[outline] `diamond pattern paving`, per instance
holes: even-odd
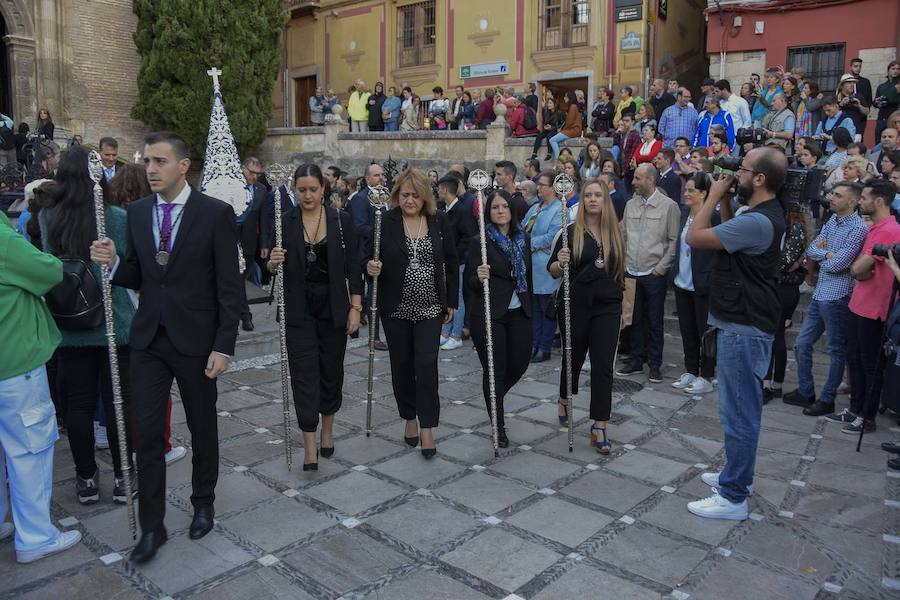
[[[236,366],[220,379],[219,432],[222,441],[216,527],[204,540],[190,541],[190,441],[179,402],[173,414],[175,441],[188,447],[189,458],[169,467],[166,524],[171,538],[154,561],[140,569],[123,560],[99,561],[115,551],[126,557],[132,545],[124,508],[111,504],[111,458],[100,451],[101,503],[85,507],[75,502],[73,466],[66,439],[56,445],[52,517],[84,533],[84,542],[73,550],[31,565],[17,565],[11,542],[0,542],[0,599],[202,598],[207,599],[433,599],[690,598],[900,598],[900,479],[888,476],[879,443],[900,436],[890,415],[879,416],[877,431],[865,437],[862,452],[834,426],[775,400],[765,408],[750,521],[707,521],[687,513],[685,503],[710,493],[698,476],[723,465],[724,455],[714,393],[698,400],[673,391],[668,385],[681,373],[678,342],[667,343],[665,383],[647,387],[643,376],[617,382],[609,434],[614,443],[612,456],[602,457],[589,448],[585,392],[575,402],[576,434],[574,453],[556,420],[559,358],[532,366],[507,399],[509,446],[495,458],[481,392],[480,367],[471,346],[441,355],[442,423],[437,430],[438,456],[429,462],[405,444],[389,384],[387,355],[379,353],[372,437],[365,436],[366,331],[349,345],[343,409],[337,415],[334,457],[319,459],[319,472],[301,472],[302,437],[293,423],[294,469],[285,465],[278,364],[256,348],[270,348],[275,325],[256,307],[257,331],[241,335]]]

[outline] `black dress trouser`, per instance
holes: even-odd
[[[707,329],[709,299],[708,295],[698,294],[694,291],[684,290],[675,285],[675,298],[683,347],[685,371],[695,376],[701,376],[709,381],[715,376],[715,363],[709,364],[701,364],[701,348],[702,338]]]
[[[219,465],[219,457],[216,404],[217,398],[217,383],[204,374],[209,356],[187,356],[178,352],[164,330],[160,328],[151,342],[145,349],[131,351],[131,379],[135,436],[137,440],[138,480],[140,493],[139,518],[142,532],[147,533],[162,528],[165,511],[166,472],[165,453],[165,436],[168,411],[168,396],[174,379],[177,383],[191,436],[193,465],[191,502],[194,507],[211,506],[214,501]]]
[[[529,366],[532,344],[532,324],[530,319],[521,308],[509,310],[501,317],[492,320],[491,324],[493,352],[495,391],[497,407],[497,425],[501,428],[505,426],[504,415],[504,396],[521,378]],[[486,406],[490,416],[490,390],[488,374],[485,320],[483,314],[473,315],[471,336],[483,368],[483,392]]]
[[[849,369],[851,388],[851,396],[850,411],[855,415],[871,420],[876,417],[880,401],[883,376],[883,370],[878,369],[879,355],[882,351],[882,341],[884,322],[879,319],[870,319],[856,314],[851,311],[848,317],[846,333],[847,347],[847,364]]]
[[[590,411],[590,419],[598,421],[609,421],[611,412],[613,376],[614,367],[613,363],[617,347],[622,314],[621,302],[615,304],[605,303],[595,303],[585,311],[573,310],[571,333],[572,349],[571,358],[573,367],[572,386],[572,394],[578,393],[578,378],[589,350],[591,361],[591,370],[590,385],[591,390]],[[566,375],[565,356],[563,352],[560,380],[560,398],[566,398]],[[564,310],[558,310],[560,330],[564,329]]]
[[[773,342],[772,357],[766,379],[779,383],[783,383],[785,377],[787,357],[786,338],[785,340],[786,321],[791,320],[798,304],[800,295],[799,285],[788,285],[780,284],[778,290],[778,294],[781,307],[781,316]]]
[[[69,443],[78,476],[86,479],[92,477],[97,470],[93,421],[97,401],[98,385],[104,410],[107,416],[107,435],[114,465],[115,476],[121,478],[119,444],[119,434],[114,414],[108,346],[93,347],[64,347],[58,349],[58,381],[66,410],[65,421],[67,425]],[[129,395],[128,376],[130,351],[127,346],[120,346],[117,351],[125,415],[126,429],[129,422]]]
[[[307,315],[300,326],[286,328],[286,341],[293,397],[300,429],[305,432],[316,432],[319,421],[319,414],[334,415],[342,406],[342,388],[344,375],[343,364],[347,343],[347,336],[344,328],[336,328],[329,312],[328,318],[320,319]]]
[[[380,317],[388,345],[393,389],[400,416],[406,420],[418,419],[420,428],[430,428],[438,426],[440,408],[438,392],[438,366],[439,340],[443,320],[441,316],[418,321],[412,321],[384,316]]]

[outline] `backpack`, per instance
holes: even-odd
[[[537,124],[536,113],[530,106],[524,105],[525,110],[524,115],[523,125],[525,129],[530,130],[537,129]]]
[[[47,306],[59,329],[65,331],[82,331],[95,329],[104,323],[104,310],[101,287],[88,262],[78,258],[61,258],[63,265],[63,280],[49,291],[45,297]]]

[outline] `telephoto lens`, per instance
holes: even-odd
[[[889,253],[892,253],[896,261],[900,262],[900,243],[893,244],[874,244],[872,251],[872,255],[887,258]]]

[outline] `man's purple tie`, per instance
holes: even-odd
[[[161,206],[163,210],[164,214],[160,230],[160,239],[159,248],[167,252],[171,252],[171,248],[172,220],[171,216],[173,208],[175,207],[174,203],[162,203]]]

